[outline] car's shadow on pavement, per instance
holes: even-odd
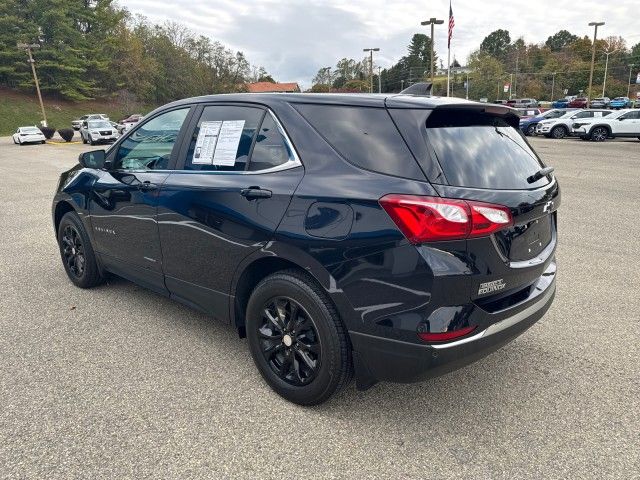
[[[509,423],[509,418],[501,418],[509,412],[525,406],[543,416],[550,403],[557,404],[549,395],[556,388],[552,384],[561,377],[546,369],[550,352],[527,337],[529,331],[517,340],[478,362],[443,376],[414,384],[379,383],[365,392],[355,390],[355,382],[324,404],[306,409],[314,421],[325,421],[330,418],[352,428],[365,428],[374,418],[391,429],[410,433],[427,432],[435,420],[441,423],[451,422],[451,428],[481,429],[483,425],[495,424],[497,419]],[[112,275],[107,284],[94,290],[96,294],[121,289],[126,296],[135,296],[136,302],[153,306],[152,316],[159,330],[165,328],[178,329],[187,342],[199,342],[213,357],[225,355],[227,375],[237,375],[255,386],[262,397],[283,408],[295,409],[302,408],[286,402],[268,387],[252,364],[246,340],[240,339],[232,326]],[[133,314],[131,321],[137,321]]]

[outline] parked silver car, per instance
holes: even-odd
[[[71,125],[74,130],[80,130],[83,122],[90,120],[109,120],[108,116],[104,114],[86,114],[77,119],[71,121]]]
[[[102,119],[97,120],[92,120],[84,121],[80,129],[80,133],[83,143],[88,143],[92,145],[104,142],[114,142],[119,136],[117,130],[113,127],[109,121]]]

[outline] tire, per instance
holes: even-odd
[[[58,242],[61,258],[66,272],[69,278],[77,287],[84,288],[90,288],[102,283],[103,278],[100,272],[90,240],[78,215],[74,212],[68,212],[61,219],[58,230]]]
[[[568,133],[566,127],[562,126],[557,126],[552,129],[550,133],[551,133],[551,136],[555,139],[561,139],[565,137]]]
[[[255,364],[262,376],[272,389],[284,398],[294,403],[306,406],[320,404],[348,385],[354,375],[349,341],[346,331],[335,308],[323,290],[308,274],[295,270],[285,270],[266,277],[253,290],[247,305],[246,329],[250,350]],[[294,322],[291,314],[296,311]]]
[[[82,143],[85,144],[87,144],[87,141],[84,136],[81,135],[82,139]]]
[[[529,125],[526,130],[526,135],[529,136],[534,136],[535,134],[535,130],[536,126],[533,124],[531,125]]]
[[[41,144],[46,144],[46,140],[42,140],[44,141],[41,141]]]
[[[18,144],[18,143],[13,136],[12,139],[14,144]]]
[[[591,131],[590,135],[590,139],[597,142],[601,142],[606,140],[608,136],[608,132],[606,128],[602,127],[596,127]]]
[[[91,136],[92,135],[88,135],[88,142],[91,146],[95,145],[95,144]]]

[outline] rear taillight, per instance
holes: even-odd
[[[504,206],[474,201],[434,197],[394,194],[389,194],[379,200],[380,204],[410,242],[414,244],[429,242],[486,236],[513,224],[513,220],[510,210]]]
[[[434,333],[426,332],[418,332],[418,337],[423,341],[431,343],[451,341],[464,336],[474,331],[478,326],[470,326],[468,327],[464,327],[456,330],[445,332]]]

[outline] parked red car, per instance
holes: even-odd
[[[588,98],[584,97],[578,97],[568,103],[567,108],[587,108],[588,104]]]

